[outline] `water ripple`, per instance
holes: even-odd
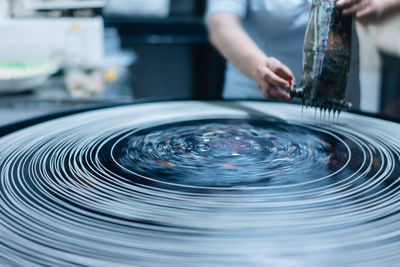
[[[245,266],[250,265],[271,266],[350,265],[369,266],[396,265],[400,259],[400,202],[399,125],[392,123],[345,113],[340,124],[321,124],[306,112],[301,122],[298,106],[247,101],[242,104],[270,114],[264,117],[249,115],[233,108],[202,102],[169,102],[138,105],[88,112],[39,124],[2,137],[0,143],[0,266],[69,266],[73,265],[102,266],[132,265],[137,266]]]

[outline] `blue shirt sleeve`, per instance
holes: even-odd
[[[208,21],[208,18],[212,15],[221,12],[226,12],[234,14],[240,17],[240,18],[244,18],[246,16],[247,6],[247,0],[208,0],[207,3],[206,21]]]

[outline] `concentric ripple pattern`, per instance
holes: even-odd
[[[343,114],[339,124],[322,123],[306,111],[301,120],[298,106],[272,103],[244,102],[239,103],[258,111],[255,115],[218,103],[186,101],[136,105],[98,110],[49,121],[16,131],[0,138],[0,266],[396,266],[400,261],[400,166],[399,162],[400,126],[394,123],[347,113]]]

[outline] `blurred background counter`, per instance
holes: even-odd
[[[0,33],[2,37],[0,48],[0,125],[46,113],[102,104],[126,103],[145,98],[179,98],[216,99],[221,97],[225,63],[223,59],[209,43],[204,22],[206,0],[0,0]],[[400,117],[400,40],[393,38],[400,35],[400,20],[397,16],[391,21],[367,28],[359,26],[362,65],[360,74],[362,90],[361,109],[367,111]]]
[[[219,98],[223,81],[224,61],[209,44],[203,20],[205,1],[176,0],[128,1],[67,0],[63,1],[17,0],[0,0],[0,6],[7,10],[0,19],[0,33],[5,41],[0,44],[0,80],[1,78],[1,64],[12,69],[10,78],[0,81],[0,125],[46,113],[93,105],[131,102],[141,98],[193,98],[202,99]],[[54,70],[44,70],[44,81],[31,84],[24,84],[24,71],[29,77],[33,66],[49,64],[55,65]],[[14,77],[13,71],[22,72]]]

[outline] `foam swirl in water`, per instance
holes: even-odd
[[[340,265],[373,266],[396,266],[400,260],[400,163],[400,128],[398,124],[346,113],[342,115],[341,124],[321,124],[314,119],[314,112],[306,113],[300,122],[300,106],[259,102],[240,102],[236,104],[185,101],[137,105],[93,111],[50,121],[20,130],[0,138],[0,266],[251,266],[336,266]]]

